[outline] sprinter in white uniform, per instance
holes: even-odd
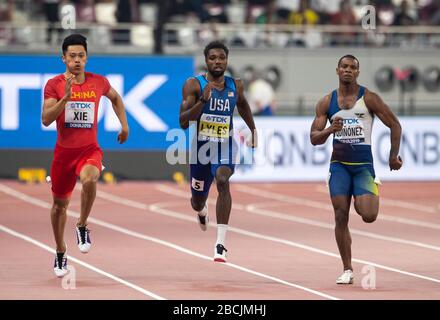
[[[376,220],[378,214],[379,204],[378,187],[373,164],[373,159],[371,151],[371,133],[373,121],[376,115],[391,131],[391,148],[389,158],[389,164],[390,170],[399,170],[403,164],[399,154],[401,135],[401,127],[397,118],[378,95],[357,84],[357,78],[359,74],[359,62],[353,55],[345,55],[339,60],[336,72],[339,78],[339,88],[327,95],[319,101],[316,107],[316,115],[311,127],[310,137],[313,145],[324,144],[330,135],[333,134],[333,151],[330,165],[329,180],[329,187],[331,199],[335,214],[335,234],[336,240],[343,264],[343,274],[335,281],[339,284],[352,284],[354,279],[351,258],[351,238],[348,226],[351,198],[354,197],[354,206],[356,211],[366,223],[370,223]],[[327,120],[332,124],[326,128]]]

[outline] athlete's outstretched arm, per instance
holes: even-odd
[[[121,145],[123,143],[127,140],[129,133],[129,129],[126,114],[125,107],[123,101],[121,97],[116,91],[113,87],[111,87],[106,95],[107,98],[111,101],[113,109],[119,120],[121,124],[121,129],[117,137],[117,139]]]
[[[211,96],[212,84],[208,83],[205,87],[202,96],[202,102],[199,98],[201,95],[200,88],[198,82],[195,78],[189,78],[185,83],[182,90],[182,100],[180,110],[179,122],[182,129],[188,128],[190,121],[196,121],[200,115],[202,111],[205,102],[209,100]]]
[[[72,82],[75,77],[73,74],[71,77],[66,79],[65,91],[65,95],[59,100],[51,97],[44,100],[43,106],[42,117],[42,122],[44,126],[48,126],[57,119],[64,109],[66,104],[69,100],[71,96],[71,88]]]
[[[242,118],[245,122],[252,133],[251,147],[257,147],[258,142],[256,129],[252,113],[248,102],[244,94],[244,90],[243,83],[240,79],[236,79],[235,81],[237,89],[238,94],[237,99],[237,108],[238,112]]]
[[[389,158],[389,164],[390,170],[399,170],[402,165],[402,161],[399,155],[400,144],[402,129],[399,121],[395,115],[391,110],[388,105],[384,103],[380,96],[373,92],[366,90],[364,100],[367,107],[370,111],[377,115],[380,120],[390,129],[391,133],[391,146]]]
[[[313,145],[317,145],[324,144],[327,140],[330,135],[336,132],[341,130],[343,125],[343,119],[340,117],[336,117],[332,122],[331,126],[325,128],[327,121],[327,113],[329,106],[331,96],[327,95],[317,103],[315,114],[315,117],[312,123],[310,133],[310,140]]]

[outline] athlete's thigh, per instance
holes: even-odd
[[[77,180],[77,176],[75,172],[75,159],[73,155],[65,152],[58,152],[55,149],[54,159],[51,166],[50,177],[51,175],[52,190],[53,196],[57,198],[63,198],[61,199],[69,198],[75,186]]]
[[[191,190],[193,197],[198,196],[207,196],[209,192],[213,179],[214,178],[211,172],[211,164],[190,164],[190,180]]]
[[[374,169],[372,164],[362,164],[360,165],[353,166],[353,195],[356,196],[369,195],[378,196],[379,192],[378,188],[378,184],[375,179],[376,178]]]
[[[354,205],[356,212],[362,216],[367,216],[365,217],[372,216],[377,216],[379,209],[379,196],[372,194],[364,194],[362,195],[354,196]]]
[[[330,165],[328,185],[329,186],[330,196],[333,198],[337,196],[345,196],[351,198],[352,194],[352,177],[350,173],[347,169],[345,165],[338,162],[332,162]]]
[[[102,163],[103,153],[99,146],[94,145],[87,148],[82,152],[78,158],[78,160],[75,171],[78,176],[84,176],[85,173],[95,175],[97,174],[99,179],[102,169]],[[96,167],[99,171],[93,170],[90,166]],[[87,170],[84,173],[84,167]]]
[[[356,211],[360,214],[377,214],[379,206],[379,195],[378,184],[376,181],[375,172],[372,164],[363,164],[356,167],[355,172],[353,176],[353,192],[355,203],[354,201]]]

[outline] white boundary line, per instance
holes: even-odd
[[[256,238],[275,242],[299,248],[340,259],[340,255],[313,247],[283,239],[265,235],[229,226],[228,230],[238,233]],[[192,222],[194,219],[185,214],[180,213],[172,210],[162,208],[170,205],[170,202],[153,204],[148,206],[148,205],[136,202],[137,209],[149,210],[168,216],[169,216]],[[352,261],[366,265],[371,265],[386,270],[434,282],[440,283],[440,279],[433,278],[387,266],[369,261],[360,259],[352,258]],[[131,200],[127,200],[117,196],[106,194],[105,197],[114,202],[121,204],[130,205]],[[160,185],[156,188],[161,191],[167,186]],[[172,194],[178,195],[173,190]],[[97,196],[103,196],[102,192]]]
[[[90,218],[87,220],[97,225],[140,239],[145,240],[171,248],[177,251],[197,257],[206,260],[212,261],[212,257],[206,256],[172,243],[153,237],[152,237],[136,232],[130,230],[95,218]],[[240,270],[244,272],[282,284],[302,290],[331,300],[340,300],[339,298],[296,284],[268,275],[231,263],[221,264],[226,267],[228,267]],[[25,202],[31,203],[31,204],[45,208],[52,207],[49,203],[43,201],[25,194],[0,183],[0,191],[17,198]],[[67,215],[75,218],[79,217],[79,214],[71,210],[67,210]],[[102,192],[97,193],[102,195]],[[135,203],[133,200],[131,203]],[[137,208],[139,208],[138,204]]]
[[[246,206],[246,210],[252,213],[268,217],[270,217],[309,225],[328,229],[333,230],[335,225],[329,223],[321,222],[310,219],[299,217],[292,215],[282,213],[265,208],[260,208],[264,206],[273,205],[273,202],[269,203],[265,202],[266,203],[259,203],[254,205],[250,205]],[[405,239],[387,236],[361,230],[350,228],[350,233],[371,238],[381,240],[419,247],[431,250],[440,251],[440,247],[438,246],[427,244],[420,242]],[[280,205],[280,202],[276,203]]]
[[[228,230],[236,233],[255,238],[274,242],[283,244],[288,246],[295,247],[316,253],[340,259],[340,255],[325,250],[284,239],[265,235],[258,233],[242,229],[229,226]],[[389,271],[398,273],[417,278],[427,280],[433,282],[440,283],[440,279],[438,279],[422,275],[401,270],[396,268],[390,267],[380,264],[365,260],[360,259],[352,258],[352,261],[365,265],[370,265],[382,269]],[[157,203],[149,206],[150,210],[168,216],[174,217],[179,219],[193,222],[194,220],[188,216],[177,212],[172,210],[167,209],[163,208],[170,205],[170,203]]]
[[[260,208],[260,206],[266,206],[271,204],[266,202],[265,202],[245,206],[240,204],[240,209],[245,210],[254,214],[295,222],[328,229],[334,229],[334,224],[325,223],[311,219],[304,218],[267,209]],[[328,209],[333,212],[333,208],[326,204],[322,204],[318,202],[274,193],[268,191],[262,190],[247,186],[236,186],[237,190],[244,193],[261,196],[267,198],[278,201],[279,204],[286,203],[292,203],[296,205],[302,205],[306,204],[326,210]],[[394,237],[387,236],[351,228],[350,231],[354,234],[380,240],[414,246],[436,251],[440,251],[440,247],[433,245],[420,242]],[[168,188],[164,185],[157,185],[156,189],[168,194],[185,198],[189,198],[190,196],[175,188]],[[423,226],[440,230],[440,225],[425,222]],[[404,224],[416,224],[417,226],[421,226],[422,222],[416,221],[409,221]]]
[[[292,203],[296,205],[302,205],[311,207],[323,210],[327,210],[333,213],[333,207],[328,204],[316,201],[289,196],[281,194],[276,194],[275,200],[271,195],[269,198],[274,200]],[[440,224],[438,224],[412,219],[393,216],[380,213],[378,219],[387,221],[409,225],[413,226],[422,227],[438,230],[440,230]],[[156,189],[160,191],[168,194],[185,198],[189,199],[190,197],[189,193],[184,192],[178,189],[166,186],[167,185],[159,184],[161,185],[156,185]],[[245,192],[250,187],[234,186],[239,192],[243,192],[248,193],[255,195],[255,191],[251,192]],[[245,205],[236,203],[233,203],[233,209],[243,210],[247,210]],[[215,204],[215,199],[208,199],[209,204]],[[270,192],[265,190],[261,190],[264,192]],[[383,199],[380,201],[383,202]]]
[[[102,270],[96,267],[71,256],[67,255],[68,259],[78,264],[99,274],[109,278],[113,280],[131,288],[145,295],[157,300],[166,300],[166,299],[156,294],[142,288],[132,283],[122,279],[112,274]],[[11,229],[3,225],[0,225],[0,230],[13,236],[28,242],[45,250],[51,253],[55,254],[55,250],[48,246],[30,237],[18,232]]]
[[[333,213],[333,209],[332,205],[322,203],[322,202],[304,199],[292,196],[277,193],[248,186],[234,186],[237,191],[270,199],[280,201],[297,205],[307,206],[323,210],[327,210]],[[383,214],[378,214],[378,219],[410,225],[415,226],[429,228],[437,230],[440,230],[440,225],[438,224],[405,218],[401,218]]]

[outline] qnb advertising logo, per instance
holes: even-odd
[[[121,95],[125,105],[126,110],[145,131],[160,132],[166,132],[169,127],[144,101],[169,80],[166,74],[150,74],[145,76],[128,91],[124,93],[124,76],[120,74],[107,75],[107,77],[113,88]],[[35,102],[35,105],[43,105],[44,97],[43,89],[49,79],[55,76],[55,74],[49,74],[29,73],[27,74],[0,74],[0,91],[1,97],[0,130],[19,130],[20,122],[20,108],[29,107],[22,104],[20,100],[20,95],[22,90],[41,90],[41,103]],[[120,130],[120,124],[118,119],[112,109],[110,101],[106,98],[102,98],[98,115],[98,121],[104,120],[104,127],[106,131],[116,131]],[[42,130],[56,130],[56,124],[52,123],[48,128],[41,125]],[[78,107],[88,107],[86,105]]]
[[[432,170],[436,171],[440,163],[440,132],[434,128],[427,127],[426,129],[417,129],[416,131],[409,133],[403,133],[400,148],[400,153],[405,161],[421,168],[427,167],[427,176],[433,174]],[[375,158],[382,164],[387,165],[389,160],[389,154],[388,149],[380,147],[384,145],[387,145],[390,140],[390,133],[385,131],[378,135],[376,142],[376,147]]]

